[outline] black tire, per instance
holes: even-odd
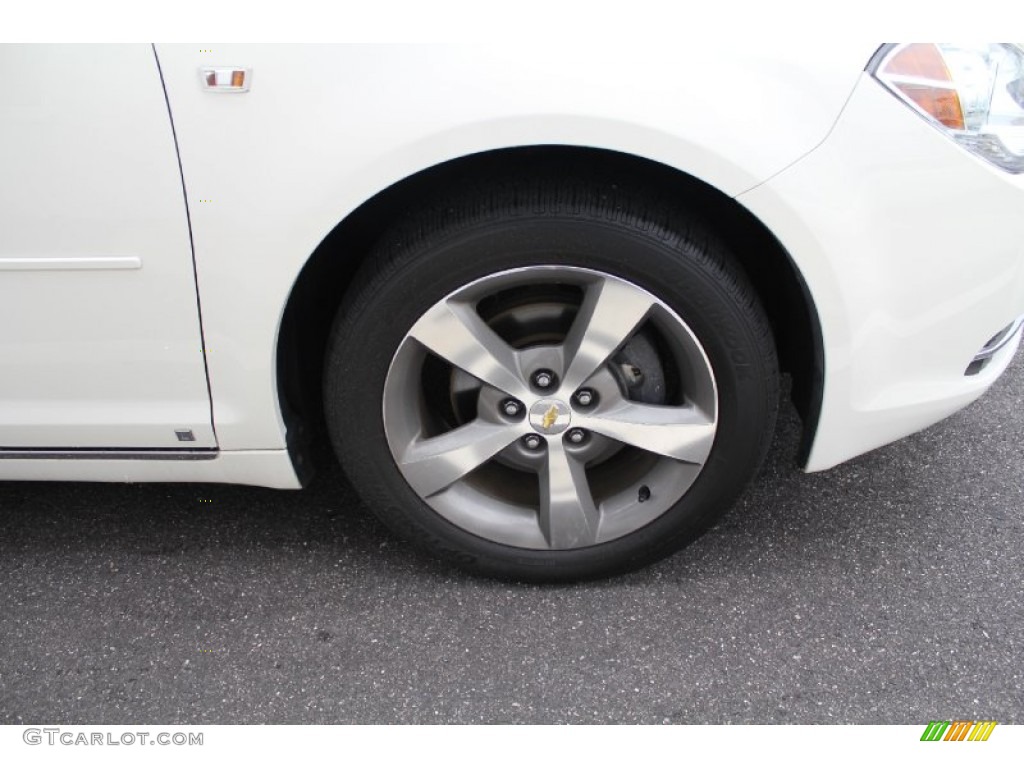
[[[332,442],[346,473],[366,504],[395,532],[427,552],[478,574],[529,581],[561,581],[600,577],[635,569],[674,553],[701,534],[730,507],[758,469],[772,438],[778,398],[778,370],[772,332],[754,289],[721,243],[691,216],[641,191],[619,184],[562,178],[555,180],[510,180],[468,193],[410,217],[384,237],[362,267],[338,313],[328,346],[325,370],[325,413]],[[381,400],[394,358],[418,318],[449,294],[478,280],[509,270],[554,264],[590,270],[621,279],[653,295],[682,320],[703,347],[717,392],[717,421],[711,452],[681,498],[649,523],[615,539],[567,549],[535,549],[499,543],[454,524],[415,492],[397,465],[385,431]]]

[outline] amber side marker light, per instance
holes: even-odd
[[[232,67],[201,67],[200,74],[204,89],[210,91],[225,93],[243,93],[250,90],[252,78],[252,72],[250,68]]]
[[[965,130],[965,122],[959,96],[949,70],[939,49],[932,43],[915,43],[904,46],[884,64],[879,74],[923,111],[948,128]]]

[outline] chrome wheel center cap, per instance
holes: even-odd
[[[529,410],[529,420],[532,427],[541,434],[552,435],[558,434],[567,429],[571,421],[571,410],[567,404],[559,400],[553,399],[544,399],[537,401]]]

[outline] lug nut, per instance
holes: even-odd
[[[585,430],[580,428],[573,428],[567,434],[567,438],[569,442],[578,445],[582,443],[586,440],[587,434]]]
[[[585,407],[590,406],[595,401],[596,397],[595,393],[589,389],[580,389],[575,396],[575,400],[578,405]]]
[[[507,416],[512,418],[517,417],[523,412],[523,404],[514,399],[507,399],[502,402],[501,407],[502,412]]]
[[[530,451],[537,450],[541,447],[543,440],[539,435],[531,434],[522,438],[523,445]]]
[[[533,375],[532,381],[535,386],[540,389],[547,389],[553,386],[556,380],[555,374],[549,370],[544,369],[536,371]]]

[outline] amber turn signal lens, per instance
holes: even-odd
[[[235,88],[240,88],[244,86],[245,76],[245,72],[242,70],[233,70],[231,78],[231,86]]]
[[[921,109],[946,127],[959,130],[965,130],[965,122],[959,96],[953,82],[952,77],[939,49],[932,43],[915,43],[904,47],[886,63],[882,73],[890,83]]]

